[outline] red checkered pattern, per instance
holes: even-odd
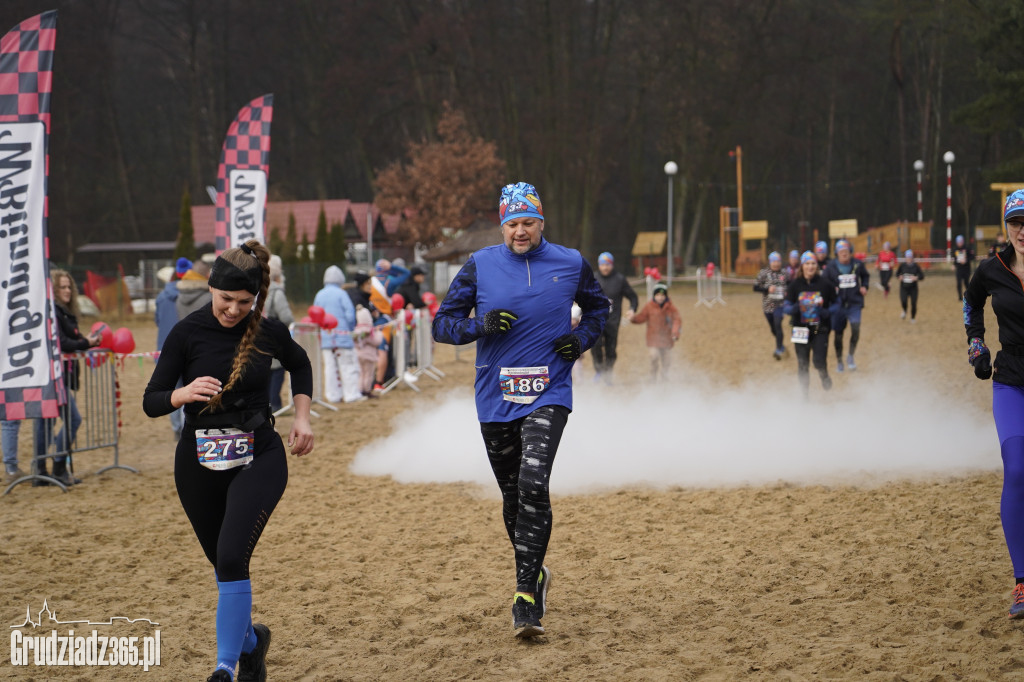
[[[273,94],[268,94],[254,99],[240,110],[229,128],[222,148],[217,175],[217,195],[215,217],[215,247],[217,254],[228,248],[227,186],[229,174],[233,170],[262,170],[269,178],[270,130],[273,111]]]
[[[55,47],[57,11],[52,10],[25,20],[0,39],[0,122],[43,122],[46,130],[45,144],[48,151],[53,56]],[[58,405],[65,403],[64,381],[55,381],[52,362],[49,383],[40,387],[21,389],[0,389],[0,419],[19,419],[39,417],[58,417]],[[60,358],[52,315],[52,291],[47,277],[47,326],[50,338],[50,358]],[[44,206],[44,244],[48,209],[48,196]],[[49,160],[47,150],[46,161],[47,182]]]

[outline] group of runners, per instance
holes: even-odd
[[[605,334],[598,373],[610,372],[615,360],[615,325],[609,326],[610,299],[602,283],[629,299],[628,318],[639,302],[607,266],[595,273],[579,252],[545,240],[543,207],[535,187],[521,182],[504,186],[499,203],[503,243],[474,252],[456,276],[433,321],[432,336],[438,343],[477,343],[476,410],[485,451],[502,495],[502,517],[515,561],[515,583],[511,606],[514,635],[527,639],[541,634],[553,572],[544,564],[552,525],[549,483],[558,446],[572,407],[572,367]],[[295,457],[311,453],[315,441],[309,418],[313,380],[310,361],[282,323],[261,315],[269,284],[269,252],[253,240],[219,255],[209,279],[212,302],[177,322],[143,396],[146,414],[156,418],[184,406],[185,421],[175,453],[175,481],[179,498],[207,558],[214,567],[219,596],[216,611],[216,667],[209,681],[265,680],[270,628],[253,622],[249,559],[287,483],[286,446],[276,431],[267,400],[271,360],[277,358],[290,373],[295,416],[286,444]],[[978,378],[993,380],[993,409],[1004,462],[1002,521],[1016,579],[1010,618],[1024,617],[1024,421],[1016,416],[1024,412],[1024,233],[1024,189],[1010,196],[1004,212],[1010,244],[982,263],[962,294],[970,362]],[[785,270],[779,253],[773,253],[755,288],[764,294],[763,310],[772,332],[776,359],[785,352],[780,331],[784,315],[791,318],[801,386],[808,391],[810,357],[826,390],[831,384],[826,363],[828,333],[833,331],[839,371],[853,369],[862,309],[869,282],[868,271],[841,239],[831,261],[824,241],[802,254],[791,253]],[[993,362],[985,343],[984,304],[991,295],[1002,347]],[[895,270],[902,287],[916,284],[912,253]],[[843,364],[843,332],[850,325],[849,351]],[[581,309],[575,324],[570,320],[574,302]]]

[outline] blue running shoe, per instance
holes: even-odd
[[[854,361],[854,357],[848,354],[846,363],[847,367],[852,371],[856,371],[857,367]]]
[[[837,364],[837,372],[839,373],[843,373],[845,368],[844,365],[843,361],[840,359]]]
[[[1024,617],[1024,583],[1015,585],[1013,593],[1013,602],[1008,615],[1010,619],[1016,619]]]

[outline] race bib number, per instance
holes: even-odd
[[[857,285],[857,278],[855,272],[850,274],[839,274],[839,289],[855,288]]]
[[[891,264],[888,262],[881,262],[879,265],[881,271],[887,271],[891,270]]]
[[[254,444],[254,436],[252,432],[247,433],[235,428],[226,428],[222,429],[196,429],[197,456],[199,463],[206,468],[217,471],[227,470],[248,464],[253,460]]]
[[[916,276],[911,274],[904,274],[902,277],[902,282],[906,284],[911,284],[916,282]]]
[[[550,382],[547,365],[536,367],[501,367],[499,374],[499,380],[504,400],[523,404],[531,404],[546,390]]]
[[[791,342],[799,344],[808,344],[810,333],[809,327],[793,327],[792,331]]]
[[[776,290],[773,292],[768,294],[768,298],[772,300],[783,300],[785,293],[783,289],[776,284]]]

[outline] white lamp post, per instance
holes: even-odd
[[[917,222],[923,222],[923,210],[922,187],[922,172],[924,168],[924,162],[921,160],[916,160],[913,165],[917,175]]]
[[[671,285],[673,276],[673,176],[679,171],[676,162],[670,161],[664,165],[664,171],[668,178],[668,204],[667,227],[667,250],[668,254],[666,275],[668,284]]]
[[[947,165],[946,211],[946,232],[947,254],[947,262],[952,262],[951,247],[951,187],[952,165],[955,160],[955,154],[951,151],[947,151],[943,156],[943,160]]]

